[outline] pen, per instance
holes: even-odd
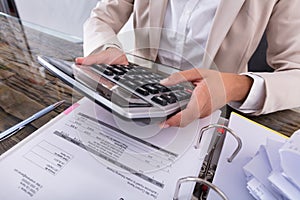
[[[27,125],[31,123],[33,121],[39,118],[53,110],[64,102],[64,100],[62,100],[47,107],[43,109],[26,119],[17,124],[6,130],[1,133],[0,134],[0,142],[11,136],[23,128]]]

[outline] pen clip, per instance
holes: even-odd
[[[240,138],[234,132],[234,131],[226,126],[218,124],[212,124],[207,126],[206,126],[201,129],[197,142],[195,146],[195,148],[199,148],[203,133],[208,130],[212,128],[220,128],[224,129],[230,133],[237,141],[238,144],[235,150],[229,158],[227,158],[227,161],[230,162],[234,159],[241,149],[242,145],[242,142]]]
[[[0,143],[1,142],[13,135],[17,132],[24,128],[26,126],[22,126],[20,127],[14,131],[9,134],[6,135],[0,139]]]

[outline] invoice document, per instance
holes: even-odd
[[[217,122],[221,112],[216,112],[206,118],[196,121],[184,128],[173,128],[161,129],[157,123],[153,121],[150,123],[127,121],[115,116],[85,97],[5,153],[0,158],[0,189],[0,200],[21,199],[40,199],[45,200],[49,199],[80,200],[84,199],[127,200],[158,200],[172,199],[178,179],[187,176],[197,176],[200,170],[209,145],[212,134],[205,134],[198,149],[195,146],[200,129],[209,124]],[[194,183],[185,183],[180,190],[180,199],[191,199]]]

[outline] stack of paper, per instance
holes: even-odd
[[[265,145],[261,145],[257,153],[243,168],[246,175],[247,183],[247,187],[252,196],[256,199],[299,199],[300,195],[300,175],[299,171],[300,161],[300,131],[296,131],[289,140],[285,142],[281,142],[270,139],[267,139],[267,143]]]

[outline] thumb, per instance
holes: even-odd
[[[93,54],[95,55],[90,55],[86,57],[77,57],[75,60],[76,64],[85,65],[90,65],[98,63],[99,59],[101,60],[101,55]],[[100,59],[99,57],[100,55]]]
[[[85,57],[78,57],[76,58],[75,59],[75,63],[81,65],[82,65],[84,58]]]

